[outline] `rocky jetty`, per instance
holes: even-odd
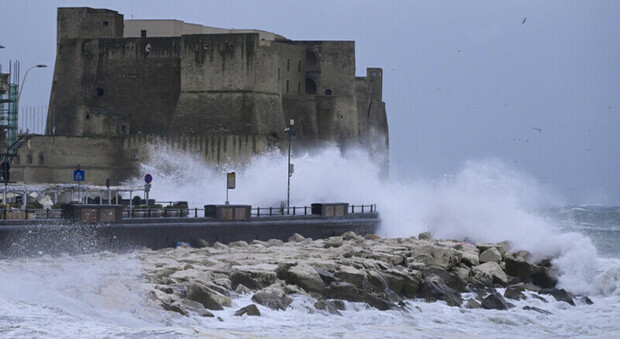
[[[352,232],[326,239],[314,240],[295,234],[286,243],[279,240],[243,242],[205,244],[203,248],[181,247],[143,252],[142,259],[152,299],[167,310],[185,315],[193,313],[208,317],[215,316],[211,312],[230,307],[232,299],[244,294],[251,294],[251,304],[236,311],[236,315],[261,315],[256,304],[276,310],[286,310],[292,302],[291,295],[304,295],[317,299],[314,308],[338,315],[345,307],[343,301],[362,302],[380,310],[404,308],[403,299],[420,299],[431,302],[440,301],[455,307],[505,310],[515,306],[509,300],[528,299],[524,291],[535,292],[531,297],[546,301],[545,295],[575,306],[575,301],[587,303],[589,299],[576,297],[564,290],[555,288],[557,281],[550,259],[533,263],[527,250],[512,252],[508,243],[472,243],[450,240],[433,240],[428,233],[408,238],[383,239],[375,235],[360,236]],[[463,293],[475,297],[463,300]],[[535,306],[527,308],[539,312]]]

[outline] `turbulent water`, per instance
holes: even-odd
[[[262,317],[234,317],[234,311],[250,303],[249,295],[233,300],[232,307],[214,313],[216,318],[188,317],[163,310],[150,299],[144,285],[142,262],[148,251],[119,254],[106,252],[76,256],[41,256],[33,258],[0,259],[0,337],[122,337],[135,338],[268,336],[273,337],[545,337],[620,337],[620,207],[588,206],[548,207],[561,204],[560,198],[549,192],[541,191],[534,180],[495,161],[469,162],[457,173],[431,182],[378,179],[379,170],[363,153],[354,151],[343,154],[334,147],[318,153],[299,155],[294,158],[296,171],[291,182],[291,204],[300,205],[321,201],[347,201],[354,204],[377,203],[383,222],[379,234],[386,237],[406,237],[430,230],[434,237],[494,242],[509,240],[513,250],[527,249],[537,258],[555,257],[554,264],[558,269],[560,286],[572,292],[589,295],[595,304],[571,306],[563,302],[515,301],[516,307],[506,311],[480,310],[450,307],[443,302],[408,301],[409,311],[380,311],[350,302],[341,317],[311,310],[314,301],[295,296],[291,309],[275,311],[259,306]],[[210,169],[193,155],[183,154],[172,157],[164,149],[142,169],[154,175],[152,195],[159,200],[188,200],[191,206],[222,202],[225,198],[225,171],[236,170],[238,178],[237,189],[230,192],[231,203],[251,203],[255,206],[278,206],[286,195],[286,159],[276,152],[258,157],[247,167]],[[521,309],[526,304],[552,312],[546,315]]]

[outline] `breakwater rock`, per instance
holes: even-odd
[[[564,290],[555,288],[557,283],[556,274],[550,259],[534,262],[527,251],[512,252],[508,243],[472,243],[450,240],[433,240],[428,233],[409,238],[383,239],[374,235],[360,236],[350,231],[342,235],[316,241],[294,234],[287,243],[279,240],[245,242],[238,241],[226,245],[218,242],[202,248],[191,248],[182,244],[176,248],[142,252],[145,278],[149,286],[151,298],[165,309],[185,315],[193,313],[209,317],[214,316],[212,312],[231,306],[232,299],[244,294],[251,294],[252,304],[237,310],[237,315],[261,315],[255,304],[277,310],[286,310],[291,303],[293,295],[303,295],[317,299],[314,308],[338,315],[345,306],[344,301],[365,303],[380,310],[405,308],[404,299],[421,299],[429,302],[442,301],[453,307],[480,308],[504,310],[515,306],[509,301],[549,296],[572,305],[576,302],[588,303],[587,297],[578,298]],[[464,301],[463,295],[471,296]]]

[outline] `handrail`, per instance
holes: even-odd
[[[205,213],[205,208],[172,208],[168,207],[158,208],[154,208],[140,207],[142,208],[122,209],[122,218],[150,218],[183,217],[193,218],[204,217]],[[0,220],[4,219],[17,220],[33,219],[42,220],[50,220],[61,219],[61,209],[2,209],[0,212]],[[251,209],[251,217],[286,216],[293,216],[312,215],[312,206],[284,206],[282,207],[255,207]],[[349,205],[347,213],[351,214],[372,213],[377,212],[376,204],[371,204],[365,205]]]

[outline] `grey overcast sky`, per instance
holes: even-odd
[[[117,10],[128,19],[176,19],[205,25],[229,28],[256,28],[278,33],[294,40],[355,40],[357,75],[365,74],[366,67],[382,67],[384,71],[384,100],[387,105],[390,132],[392,173],[400,177],[429,179],[456,172],[467,160],[495,158],[531,175],[541,184],[556,188],[569,203],[620,204],[620,1],[332,1],[237,1],[233,0],[219,1],[120,1],[0,0],[0,46],[0,63],[6,67],[9,59],[21,61],[22,69],[43,62],[51,67],[30,72],[20,106],[46,105],[49,100],[55,54],[56,28],[56,8],[82,6]]]

